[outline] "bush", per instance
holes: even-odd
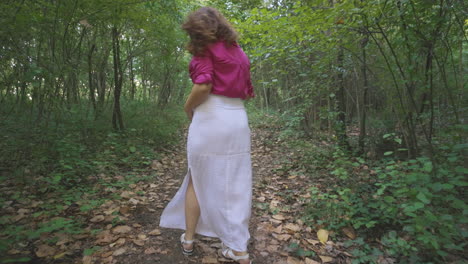
[[[374,240],[381,240],[380,246],[367,246],[368,250],[362,254],[368,257],[358,257],[361,253],[356,251],[354,263],[369,263],[369,256],[376,255],[370,263],[376,263],[378,252],[398,259],[398,263],[443,260],[451,253],[460,253],[465,250],[468,233],[463,227],[468,223],[468,210],[464,190],[468,184],[466,177],[468,170],[464,165],[464,145],[438,148],[438,155],[432,160],[427,157],[421,157],[412,160],[400,161],[388,158],[368,168],[363,160],[350,157],[338,149],[328,156],[332,160],[328,166],[334,185],[326,191],[311,187],[312,199],[305,216],[311,222],[318,222],[334,230],[349,225],[361,231],[369,243]],[[350,242],[349,245],[355,244],[360,242]],[[361,251],[366,249],[361,244]]]

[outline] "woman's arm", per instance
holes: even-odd
[[[211,83],[204,83],[202,84],[194,84],[194,85],[190,94],[185,104],[184,109],[186,113],[189,120],[192,120],[193,113],[193,109],[195,108],[206,100],[208,96],[211,91],[212,85]]]

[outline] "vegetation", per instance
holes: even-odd
[[[147,180],[156,181],[158,176],[146,170],[162,151],[180,141],[185,121],[181,105],[190,86],[186,68],[190,57],[184,50],[186,37],[179,27],[186,13],[201,5],[211,5],[220,9],[241,33],[240,43],[250,58],[257,97],[248,104],[252,123],[268,128],[266,116],[280,119],[282,142],[304,154],[296,160],[312,179],[327,179],[325,186],[310,186],[311,198],[301,217],[311,227],[319,226],[342,233],[343,228],[353,228],[359,237],[346,243],[353,252],[353,263],[378,263],[380,256],[392,257],[399,263],[444,263],[466,258],[468,208],[466,204],[467,100],[466,96],[467,70],[466,3],[459,0],[426,1],[422,0],[319,0],[301,1],[285,0],[193,1],[179,0],[169,1],[91,0],[69,1],[6,1],[0,2],[0,77],[0,174],[2,194],[0,204],[6,213],[1,216],[0,255],[11,249],[9,245],[38,239],[42,233],[59,231],[81,233],[84,219],[68,219],[66,209],[75,206],[85,212],[115,198],[111,193],[103,194],[105,188],[125,188],[129,184]],[[37,225],[17,224],[21,213],[8,211],[11,206],[30,203],[41,199],[48,202],[37,204],[41,210],[33,217],[44,221]],[[10,259],[3,262],[28,262],[28,258]]]

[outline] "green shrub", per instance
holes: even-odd
[[[312,200],[304,217],[310,221],[326,225],[331,229],[337,229],[346,226],[352,226],[369,239],[379,239],[382,243],[380,248],[368,247],[366,259],[357,257],[353,263],[368,263],[371,251],[380,250],[386,254],[396,258],[402,263],[417,258],[419,262],[437,259],[442,260],[451,252],[462,252],[466,247],[467,231],[463,228],[468,222],[468,210],[464,190],[468,185],[466,178],[468,170],[464,165],[463,159],[464,145],[438,148],[438,155],[434,159],[435,163],[427,157],[404,161],[399,161],[388,158],[365,171],[367,175],[362,172],[363,160],[350,157],[338,149],[330,155],[331,159],[328,169],[335,184],[325,191],[314,187],[310,189],[312,196]],[[359,250],[365,250],[364,246]]]

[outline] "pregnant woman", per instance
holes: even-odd
[[[242,101],[254,96],[250,75],[250,64],[249,59],[237,43],[238,35],[226,19],[215,8],[203,7],[190,14],[182,27],[191,38],[187,48],[193,56],[189,66],[190,76],[194,85],[184,108],[191,123],[189,128],[187,146],[188,171],[180,188],[161,215],[160,227],[184,229],[186,232],[180,236],[183,254],[192,255],[194,248],[193,242],[196,233],[207,236],[220,238],[222,245],[221,253],[226,257],[244,264],[252,263],[247,252],[247,246],[250,236],[248,228],[251,213],[252,181],[250,146],[250,132],[247,115]]]

